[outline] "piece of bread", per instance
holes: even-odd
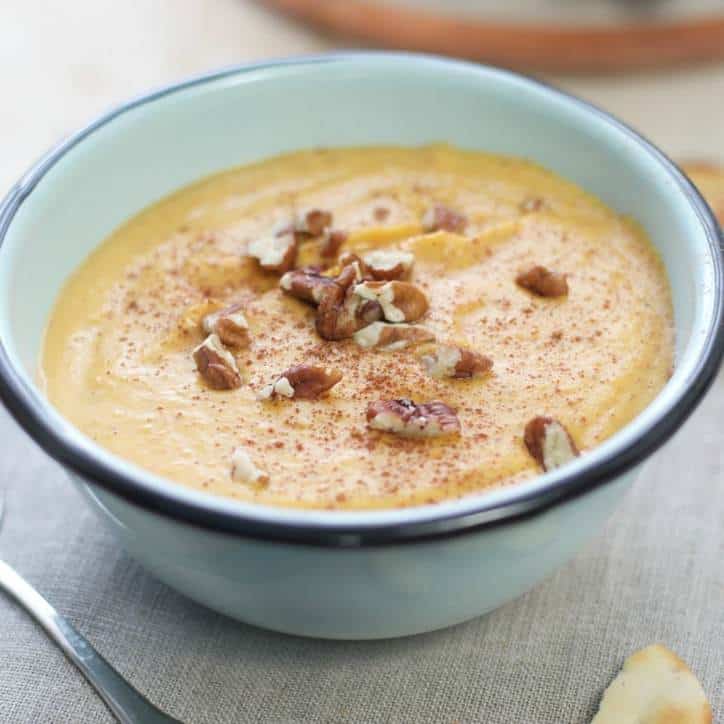
[[[709,203],[720,222],[724,227],[724,167],[713,163],[705,162],[686,162],[682,164],[682,169],[689,177]]]
[[[662,645],[652,645],[633,654],[626,660],[622,670],[605,691],[597,714],[591,724],[712,724],[712,712],[701,685],[683,661]]]

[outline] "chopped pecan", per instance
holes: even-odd
[[[224,345],[240,348],[249,346],[251,340],[247,321],[243,313],[241,304],[234,304],[205,316],[202,321],[202,328],[208,334],[216,333]]]
[[[402,279],[408,276],[414,262],[414,255],[409,252],[397,250],[377,250],[365,254],[363,259],[366,273],[375,280],[385,281]]]
[[[357,308],[356,316],[360,325],[358,329],[371,324],[381,319],[383,315],[383,311],[381,306],[377,301],[371,300],[363,300]]]
[[[420,359],[426,368],[429,375],[435,378],[470,378],[486,373],[494,366],[491,359],[476,352],[462,347],[441,345],[430,354],[424,356]]]
[[[331,226],[333,217],[331,212],[324,210],[313,208],[299,214],[295,220],[294,230],[302,234],[313,236],[321,236],[327,228]]]
[[[266,485],[269,481],[269,476],[261,470],[254,464],[246,450],[241,447],[237,447],[232,451],[230,476],[234,482],[238,482],[255,485]]]
[[[269,271],[286,272],[294,266],[298,249],[298,241],[295,235],[293,226],[289,224],[280,224],[275,227],[269,235],[250,242],[247,248],[248,255],[257,259],[262,268]]]
[[[196,363],[198,371],[209,386],[215,389],[231,389],[238,388],[241,384],[241,377],[234,357],[224,346],[217,334],[212,333],[198,346],[193,351],[193,358]]]
[[[342,374],[337,371],[329,371],[322,367],[304,364],[291,366],[284,372],[271,384],[263,388],[259,395],[259,399],[267,399],[279,396],[301,399],[316,399],[335,385],[342,379]]]
[[[338,263],[341,270],[340,275],[344,273],[346,268],[351,267],[355,270],[354,281],[359,282],[369,277],[365,263],[361,257],[352,252],[344,252],[339,258]]]
[[[393,351],[428,342],[434,341],[435,337],[433,333],[421,326],[401,323],[395,324],[377,321],[357,331],[353,336],[355,343],[364,348],[375,348],[385,351]]]
[[[320,251],[321,256],[325,258],[332,258],[336,256],[340,248],[348,238],[348,235],[346,231],[326,229],[323,235]]]
[[[286,272],[280,279],[280,288],[295,298],[318,305],[325,288],[336,283],[331,277],[323,276],[318,267],[306,267],[301,269],[293,270]]]
[[[384,319],[391,322],[413,322],[422,317],[428,309],[428,301],[426,296],[420,288],[408,282],[394,280],[385,282],[379,281],[365,281],[358,284],[354,287],[354,294],[364,299],[378,302],[382,308]]]
[[[375,299],[366,298],[356,293],[362,274],[359,258],[346,253],[340,261],[342,268],[338,276],[334,278],[334,284],[325,287],[320,297],[316,321],[316,327],[320,336],[329,340],[337,340],[350,337],[358,330],[382,318],[383,312],[381,304]]]
[[[433,437],[456,434],[460,434],[460,423],[455,410],[441,401],[434,401],[427,403],[417,404],[410,400],[402,398],[394,400],[381,400],[369,403],[366,414],[368,424],[371,428],[394,433],[410,437]]]
[[[466,228],[468,221],[466,215],[440,204],[436,204],[429,208],[422,219],[422,224],[425,231],[432,232],[441,230],[458,233],[462,233]]]
[[[546,472],[562,466],[579,455],[577,448],[566,428],[558,421],[550,417],[538,416],[529,421],[525,428],[524,435],[524,442],[530,454]]]
[[[382,206],[376,206],[373,211],[373,216],[376,221],[381,222],[385,221],[389,217],[390,213],[390,209],[386,207]]]
[[[337,340],[351,337],[355,332],[369,324],[382,318],[382,309],[379,303],[373,300],[365,300],[355,293],[356,286],[354,282],[356,275],[356,270],[352,265],[344,268],[342,272],[336,279],[334,284],[324,289],[319,303],[316,320],[316,328],[320,336],[328,340]]]
[[[520,286],[540,296],[547,297],[558,297],[568,294],[568,285],[565,275],[557,272],[553,272],[542,266],[536,265],[520,273],[516,278],[516,283]]]

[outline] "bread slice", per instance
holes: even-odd
[[[701,685],[683,661],[662,645],[652,645],[633,654],[627,659],[621,671],[605,691],[598,711],[591,724],[712,724],[712,712]]]

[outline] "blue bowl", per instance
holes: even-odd
[[[721,233],[708,207],[685,177],[663,154],[626,126],[587,104],[540,83],[503,70],[420,55],[385,53],[353,53],[278,61],[230,69],[162,89],[113,110],[46,155],[13,187],[0,209],[0,396],[20,424],[66,469],[130,553],[163,580],[201,603],[240,619],[280,631],[333,638],[368,638],[397,636],[435,629],[479,615],[522,593],[569,558],[604,523],[641,462],[669,438],[696,406],[719,368],[723,350]],[[584,187],[621,213],[633,215],[645,228],[665,261],[672,288],[676,326],[676,371],[664,389],[637,418],[602,445],[566,467],[521,484],[442,503],[390,511],[344,512],[280,509],[219,498],[166,481],[102,449],[62,417],[46,399],[38,382],[38,362],[47,318],[63,282],[114,228],[149,204],[204,175],[279,153],[308,147],[385,144],[414,145],[435,141],[532,159]]]

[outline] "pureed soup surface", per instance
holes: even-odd
[[[552,468],[566,432],[583,453],[624,426],[651,401],[669,378],[674,360],[671,294],[663,265],[641,228],[567,181],[530,162],[436,145],[417,149],[381,147],[302,151],[209,177],[153,205],[123,225],[90,256],[64,287],[50,320],[41,363],[50,401],[83,432],[109,450],[175,482],[226,496],[276,505],[322,508],[384,508],[449,499],[493,486],[509,485],[540,473],[543,461],[524,437],[525,426],[538,415],[561,424],[564,434],[540,446]],[[439,343],[483,354],[494,366],[469,378],[433,377],[421,358],[430,354],[431,343],[386,351],[360,347],[351,337],[328,342],[315,331],[316,307],[282,291],[279,273],[261,270],[258,260],[245,255],[248,243],[268,238],[311,208],[331,211],[334,229],[348,232],[339,252],[385,249],[411,251],[415,262],[408,280],[426,295],[430,308],[415,324],[434,335]],[[242,381],[236,389],[212,389],[197,368],[192,352],[207,336],[200,326],[206,312],[238,301],[249,326],[250,345],[232,350]],[[401,397],[422,403],[439,400],[457,412],[460,433],[420,438],[377,429],[366,419],[367,404]],[[317,365],[342,374],[342,380],[317,399],[288,399],[288,384],[272,399],[259,400],[260,393],[290,366]],[[515,282],[520,272],[536,264],[566,277],[568,294],[543,297]],[[319,257],[326,238],[300,234],[296,267],[320,263],[334,277],[336,259]],[[231,477],[233,450],[242,449],[242,475]],[[436,225],[428,210],[436,205],[444,218]]]

